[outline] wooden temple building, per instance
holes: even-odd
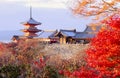
[[[102,26],[93,26],[95,27],[91,26],[87,26],[85,30],[82,32],[77,32],[76,29],[70,30],[64,30],[62,29],[57,32],[53,34],[52,35],[53,38],[59,38],[57,39],[58,41],[57,42],[61,44],[72,43],[89,43],[92,38],[96,36],[96,34],[100,31],[101,27]]]

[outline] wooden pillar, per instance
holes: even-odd
[[[63,37],[63,44],[66,44],[66,37]]]
[[[61,36],[59,42],[60,40],[60,44],[62,44],[62,41],[63,43]]]

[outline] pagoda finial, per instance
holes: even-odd
[[[30,4],[30,18],[32,18],[32,6]]]

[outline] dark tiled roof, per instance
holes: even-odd
[[[85,30],[83,31],[86,32],[92,32],[96,33],[96,32],[100,31],[101,27],[102,26],[87,26]]]
[[[56,36],[54,35],[58,33],[58,30],[54,31],[53,32],[49,37],[50,38],[52,38]]]
[[[95,37],[96,33],[98,33],[100,31],[101,27],[102,26],[87,26],[85,30],[83,31],[85,32],[77,32],[75,36],[74,37],[74,38],[83,39],[87,38],[91,38]]]
[[[42,23],[38,22],[32,18],[31,17],[28,21],[21,23],[24,24],[31,24],[40,25]]]
[[[60,31],[55,30],[57,31],[44,31],[38,36],[41,38],[48,38],[52,37],[50,38],[57,36],[59,34],[61,34],[66,37],[70,37],[80,39],[92,38],[95,37],[97,31],[98,32],[100,30],[101,26],[96,26],[96,29],[95,27],[96,30],[93,30],[91,26],[87,26],[84,32],[76,32],[76,30],[75,29],[71,30],[65,30],[61,29]]]
[[[42,31],[41,33],[40,31],[39,38],[46,38],[53,37],[53,34],[57,31]]]
[[[62,30],[61,28],[60,33],[65,36],[67,36],[65,37],[71,36],[71,37],[76,35],[76,30],[75,29],[73,30]]]
[[[72,38],[83,39],[88,38],[92,38],[96,35],[94,34],[89,34],[86,32],[77,32],[75,36]]]

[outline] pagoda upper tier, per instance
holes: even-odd
[[[42,25],[40,24],[42,23],[38,22],[32,18],[31,17],[28,21],[21,23],[26,26],[28,25],[32,25],[36,26],[37,25]]]
[[[24,36],[28,37],[29,38],[37,37],[39,35],[35,34],[39,32],[42,30],[37,29],[37,27],[35,26],[40,25],[42,24],[39,22],[38,22],[32,18],[31,18],[27,21],[22,23],[25,27],[22,31],[24,32]]]

